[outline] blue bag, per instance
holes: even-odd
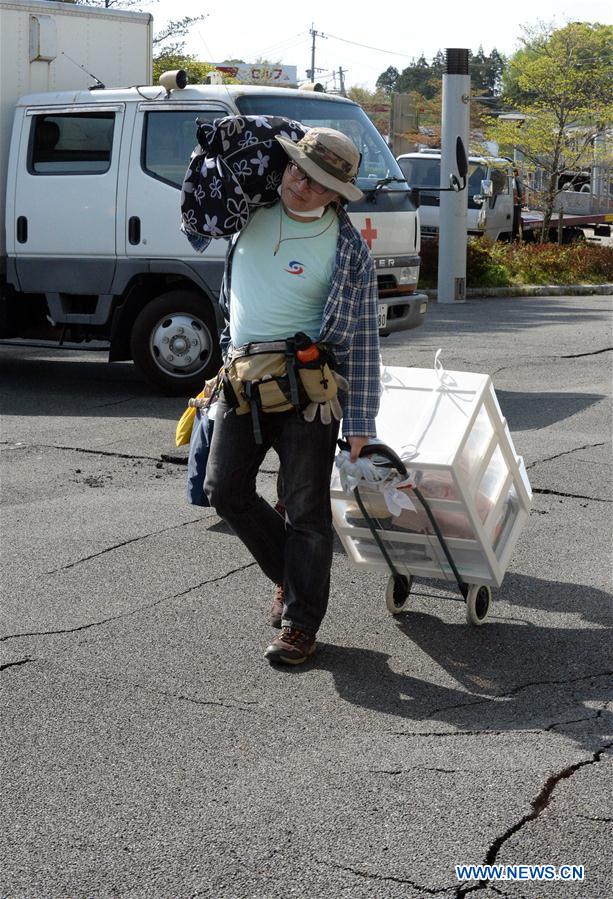
[[[189,447],[187,478],[187,499],[190,504],[206,507],[210,506],[209,500],[204,491],[204,483],[211,442],[213,433],[214,420],[209,418],[208,409],[197,409],[192,431]]]

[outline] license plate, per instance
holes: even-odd
[[[386,327],[387,319],[387,305],[378,305],[378,328],[381,329]]]

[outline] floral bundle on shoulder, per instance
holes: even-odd
[[[282,117],[268,116],[236,116],[219,118],[210,124],[196,120],[198,143],[191,157],[181,191],[181,229],[196,250],[203,251],[213,238],[228,237],[240,231],[248,222],[251,214],[255,209],[275,202],[288,157],[282,146],[275,138],[279,135],[297,143],[309,130],[299,123]]]

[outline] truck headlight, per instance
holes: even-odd
[[[398,284],[402,285],[413,284],[417,284],[417,277],[418,271],[416,267],[404,267],[399,270],[398,279]]]

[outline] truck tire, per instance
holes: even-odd
[[[216,374],[221,364],[217,327],[213,310],[209,302],[202,294],[184,289],[178,289],[161,295],[147,304],[137,316],[132,329],[130,343],[133,361],[148,381],[163,392],[172,395],[190,395],[201,390],[205,381]]]

